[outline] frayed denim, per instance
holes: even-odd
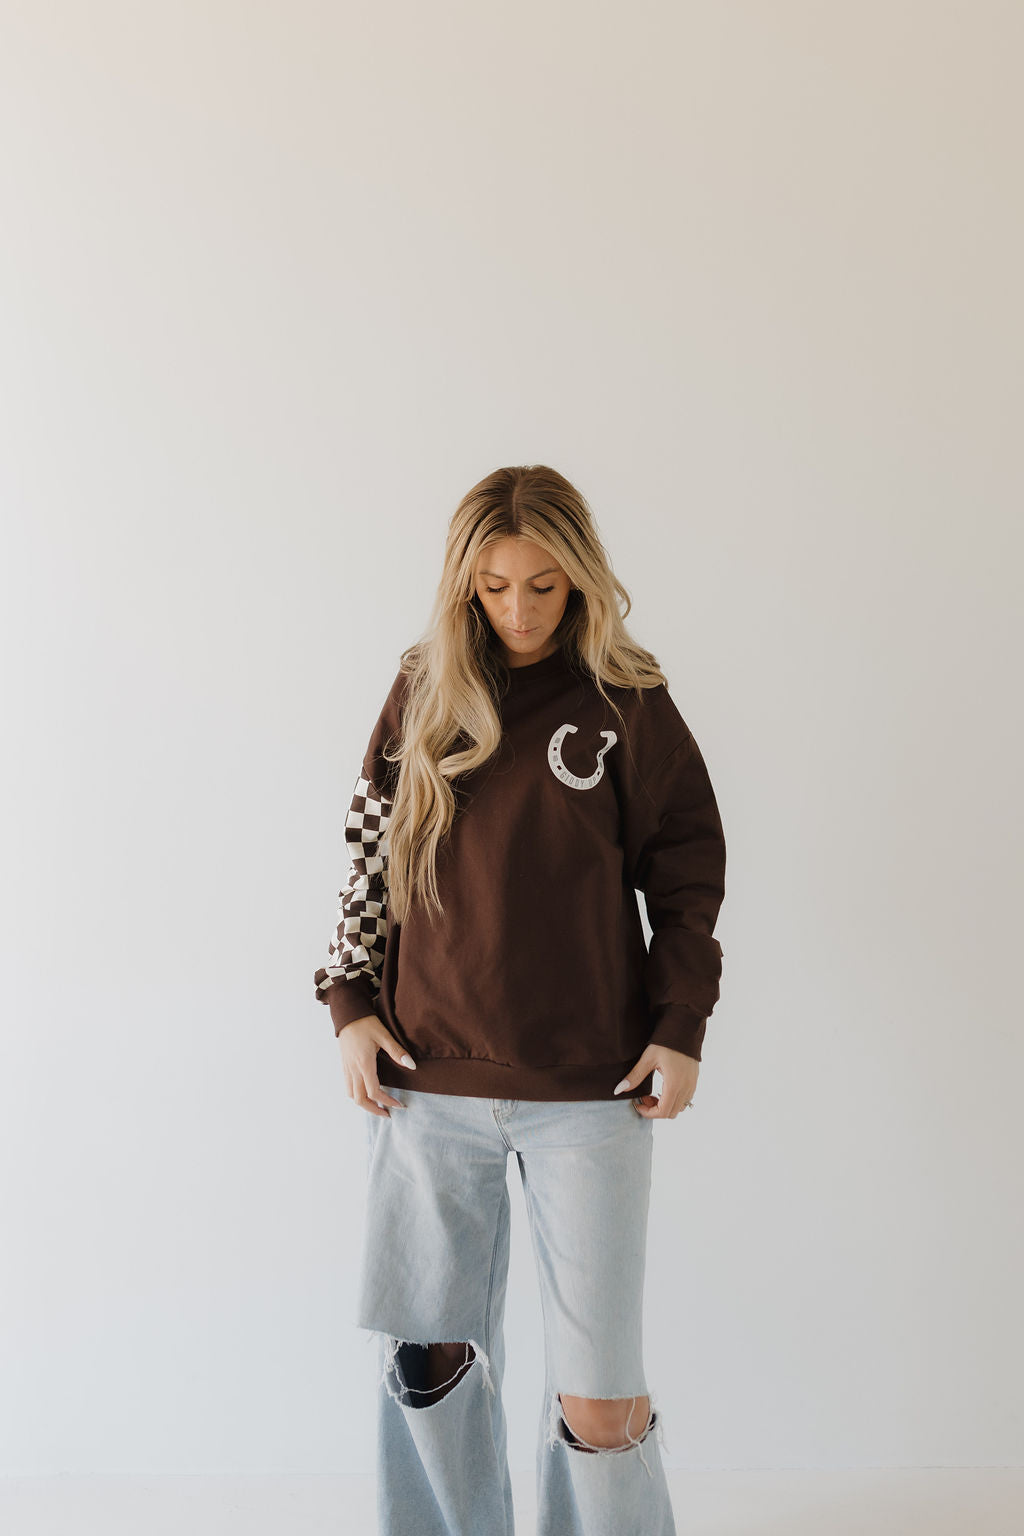
[[[660,1448],[664,1434],[642,1367],[642,1312],[653,1134],[653,1121],[636,1114],[629,1099],[570,1101],[501,1100],[400,1089],[388,1090],[404,1104],[387,1118],[367,1115],[367,1205],[356,1322],[378,1343],[377,1452],[379,1536],[514,1536],[514,1517],[501,1386],[505,1368],[504,1314],[511,1231],[506,1159],[514,1151],[523,1186],[544,1322],[545,1381],[536,1452],[538,1536],[676,1536]],[[624,1429],[621,1444],[591,1444],[569,1426],[560,1395],[619,1401]],[[426,1384],[423,1366],[429,1344],[453,1345],[447,1378]],[[648,1420],[638,1434],[628,1432],[636,1400],[649,1398]]]

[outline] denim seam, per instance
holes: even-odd
[[[541,1285],[539,1289],[544,1339],[545,1378],[549,1390],[557,1401],[557,1395],[552,1376],[548,1342],[550,1333],[544,1299],[544,1289]],[[528,1211],[531,1234],[531,1244],[534,1248],[535,1261],[539,1262],[540,1257],[536,1250],[537,1244],[537,1229],[534,1204],[528,1179],[521,1179]]]
[[[497,1100],[491,1099],[491,1106],[492,1116],[499,1134],[508,1152],[511,1152],[516,1150],[509,1141],[505,1133],[505,1128],[501,1122],[498,1111],[495,1107]]]
[[[500,1234],[501,1208],[499,1203],[498,1214],[496,1218],[483,1322],[486,1352],[489,1360],[492,1338],[492,1327],[491,1316],[496,1266]],[[495,1389],[488,1369],[485,1373],[486,1383],[493,1393]]]

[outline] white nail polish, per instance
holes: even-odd
[[[619,1082],[613,1091],[614,1095],[619,1093],[629,1086],[628,1077]]]
[[[400,1059],[401,1064],[409,1068],[415,1069],[416,1064],[406,1052]]]

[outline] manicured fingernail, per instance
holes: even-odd
[[[614,1094],[617,1094],[629,1087],[629,1082],[628,1078],[625,1078],[617,1085],[613,1091]]]
[[[416,1064],[406,1052],[400,1059],[401,1064],[415,1070]]]

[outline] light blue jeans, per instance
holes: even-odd
[[[658,1443],[662,1429],[652,1403],[644,1431],[609,1448],[590,1445],[568,1428],[559,1394],[621,1400],[625,1425],[637,1397],[649,1397],[642,1357],[642,1308],[654,1122],[636,1113],[630,1100],[534,1101],[430,1093],[401,1087],[388,1090],[403,1103],[386,1117],[367,1114],[367,1202],[356,1325],[377,1335],[380,1370],[377,1395],[377,1496],[380,1536],[515,1536],[501,1387],[505,1360],[503,1321],[511,1230],[506,1158],[515,1152],[523,1187],[542,1304],[546,1376],[537,1447],[538,1536],[676,1536],[669,1492]],[[466,1350],[441,1397],[420,1370],[429,1343],[463,1344]]]

